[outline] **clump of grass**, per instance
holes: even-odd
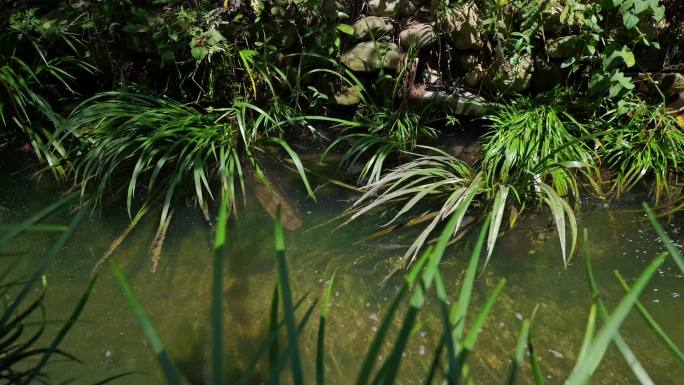
[[[146,95],[115,92],[107,92],[86,100],[74,111],[61,128],[63,138],[75,137],[83,144],[74,155],[74,181],[85,197],[93,191],[96,200],[101,200],[107,190],[122,178],[127,180],[127,206],[130,214],[135,194],[144,194],[143,209],[153,202],[162,202],[161,227],[165,222],[174,198],[184,193],[183,187],[194,186],[194,194],[200,206],[204,206],[208,198],[213,198],[214,183],[227,194],[230,211],[234,213],[237,203],[237,191],[245,188],[243,179],[248,167],[259,176],[263,175],[258,156],[269,156],[268,147],[279,147],[291,159],[308,191],[313,194],[298,156],[281,137],[284,127],[292,122],[278,120],[261,108],[238,100],[229,108],[204,111],[170,100]]]
[[[661,197],[674,198],[671,187],[684,168],[684,133],[678,125],[676,118],[668,114],[664,106],[651,106],[640,100],[636,99],[628,103],[629,109],[626,114],[618,114],[616,109],[609,111],[605,116],[606,123],[610,128],[610,132],[606,135],[601,148],[605,164],[614,174],[612,178],[612,190],[617,196],[632,189],[644,181],[653,180],[653,188],[656,204],[660,201]]]
[[[596,169],[593,152],[581,139],[588,131],[560,106],[546,105],[546,99],[533,100],[523,99],[512,106],[502,108],[489,118],[489,131],[483,138],[483,160],[472,169],[448,153],[433,149],[398,167],[366,187],[366,192],[349,212],[352,220],[378,206],[399,203],[401,207],[387,225],[403,216],[410,215],[419,202],[429,200],[437,203],[436,215],[405,253],[405,260],[412,262],[439,224],[457,210],[463,217],[468,210],[478,208],[477,214],[492,213],[492,222],[487,242],[487,259],[491,255],[505,215],[508,211],[508,221],[512,226],[520,214],[528,208],[548,207],[558,230],[563,262],[566,266],[573,253],[577,235],[577,224],[569,199],[579,200],[580,180],[597,188],[593,176]],[[566,231],[571,235],[568,242]]]

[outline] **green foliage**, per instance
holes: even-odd
[[[487,259],[491,255],[506,211],[511,227],[526,207],[548,206],[558,231],[563,260],[566,266],[573,253],[577,235],[577,226],[573,210],[567,199],[579,200],[581,181],[596,187],[593,177],[596,173],[595,154],[582,140],[588,131],[559,105],[550,104],[548,98],[558,98],[556,93],[535,100],[523,99],[509,107],[503,107],[494,115],[488,117],[490,131],[483,138],[482,161],[474,170],[447,153],[432,149],[432,153],[416,156],[414,160],[399,166],[366,187],[366,193],[357,200],[349,212],[351,221],[379,206],[400,203],[402,206],[386,226],[403,216],[414,215],[418,203],[427,200],[437,201],[441,205],[429,223],[407,251],[405,257],[412,263],[439,223],[458,210],[462,215],[476,206],[480,208],[479,214],[492,213],[492,223],[487,243]],[[567,241],[566,228],[570,236]]]
[[[92,73],[94,68],[77,57],[81,43],[73,31],[73,23],[45,18],[38,18],[36,8],[24,11],[16,11],[10,15],[9,23],[0,30],[0,128],[9,131],[3,134],[7,138],[17,135],[16,139],[30,142],[38,158],[46,161],[56,175],[64,177],[65,171],[61,163],[67,152],[54,138],[55,127],[61,123],[61,117],[55,110],[50,100],[55,94],[74,96],[76,93],[72,88],[76,78],[75,72]]]
[[[617,109],[609,110],[603,119],[610,129],[603,141],[601,150],[605,164],[614,174],[612,178],[612,190],[617,196],[632,189],[643,181],[654,181],[653,188],[657,203],[664,194],[668,198],[674,198],[670,191],[672,182],[682,172],[684,165],[684,135],[675,118],[668,113],[664,106],[651,107],[640,99],[624,101],[620,108],[626,108],[628,112],[623,114]]]
[[[300,160],[294,151],[280,138],[284,128],[293,122],[280,120],[254,105],[238,100],[229,108],[204,112],[171,100],[136,94],[110,92],[95,96],[79,106],[62,126],[63,136],[76,138],[83,144],[74,166],[74,181],[85,197],[93,191],[96,199],[101,200],[107,189],[121,177],[128,178],[127,206],[130,213],[135,195],[144,184],[145,198],[141,210],[154,202],[162,202],[161,227],[166,220],[174,198],[187,185],[193,185],[197,202],[203,208],[207,197],[213,198],[212,185],[216,179],[221,191],[226,191],[230,211],[234,213],[238,190],[244,191],[244,168],[249,167],[259,176],[263,175],[257,156],[270,156],[269,147],[277,147],[284,151],[296,167],[308,191],[312,194]]]

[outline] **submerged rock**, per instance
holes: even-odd
[[[409,0],[370,0],[368,3],[368,7],[370,14],[376,16],[399,17],[412,15],[416,10],[416,6]]]
[[[396,44],[380,42],[362,42],[357,44],[352,48],[341,56],[341,62],[353,71],[364,72],[374,71],[384,67],[385,68],[397,70],[401,59],[399,48]]]
[[[480,49],[482,45],[482,41],[477,30],[478,26],[481,21],[478,14],[478,7],[473,3],[466,3],[457,6],[447,13],[445,29],[449,37],[456,49],[465,50]]]
[[[408,28],[402,31],[399,36],[401,46],[405,51],[414,46],[417,50],[430,45],[437,40],[437,36],[434,31],[432,26],[428,24],[418,23],[408,27]]]
[[[354,30],[354,37],[358,40],[372,40],[377,38],[386,34],[392,33],[394,29],[391,19],[385,17],[369,16],[363,18],[355,23],[353,26]]]

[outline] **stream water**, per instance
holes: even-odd
[[[561,383],[576,360],[591,302],[584,267],[589,256],[606,302],[611,309],[623,293],[613,273],[616,269],[631,283],[663,247],[638,209],[642,198],[634,195],[609,204],[587,202],[578,217],[580,228],[587,230],[588,242],[579,242],[579,252],[568,268],[563,268],[557,237],[546,214],[530,215],[499,239],[492,260],[478,278],[471,307],[476,311],[501,278],[509,281],[487,322],[469,362],[477,384],[504,384],[522,319],[529,317],[536,305],[540,306],[533,327],[533,340],[548,384]],[[327,330],[327,381],[332,384],[352,384],[374,331],[402,279],[399,275],[379,284],[392,270],[417,231],[406,230],[357,245],[356,241],[377,230],[383,219],[368,217],[336,230],[334,224],[322,225],[341,213],[355,194],[328,186],[318,190],[315,203],[297,187],[289,190],[299,206],[304,226],[298,231],[285,234],[290,276],[297,297],[309,293],[304,305],[321,296],[327,280],[337,271]],[[149,248],[158,217],[152,216],[140,224],[113,257],[123,267],[175,364],[192,383],[203,384],[209,364],[210,340],[209,318],[212,272],[211,229],[196,208],[180,207],[175,213],[156,272],[150,272]],[[230,227],[224,279],[225,303],[226,364],[232,379],[238,377],[267,334],[275,274],[272,219],[250,198]],[[81,318],[61,347],[80,358],[84,364],[54,363],[49,369],[55,379],[77,378],[77,383],[88,384],[119,373],[136,372],[115,383],[132,384],[162,384],[160,371],[109,268],[104,268]],[[125,208],[110,204],[81,224],[47,274],[46,315],[51,320],[66,320],[86,285],[91,269],[128,222]],[[48,178],[27,180],[11,160],[0,166],[0,223],[16,223],[54,200],[59,187]],[[684,346],[684,278],[671,260],[666,262],[641,296],[640,300],[679,346]],[[684,384],[684,371],[634,311],[622,329],[622,334],[657,384]],[[441,327],[437,308],[430,302],[409,345],[399,378],[401,384],[421,384]],[[441,268],[449,294],[456,298],[473,238],[469,237],[449,248]],[[12,249],[24,253],[15,276],[27,275],[55,237],[36,233],[21,236]],[[633,384],[638,383],[617,351],[611,347],[591,384]],[[307,379],[313,380],[317,316],[301,336]],[[678,214],[663,224],[676,241],[683,241],[684,215]],[[524,366],[518,384],[531,383],[530,369]],[[67,223],[66,217],[52,219],[52,223]]]

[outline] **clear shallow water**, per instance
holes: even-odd
[[[630,283],[663,247],[640,213],[628,211],[639,207],[636,197],[605,208],[590,203],[579,216],[580,228],[587,228],[589,245],[579,244],[579,254],[566,271],[562,266],[556,234],[547,230],[550,221],[544,216],[530,217],[500,239],[490,264],[478,279],[471,308],[476,311],[502,277],[509,281],[485,326],[470,361],[477,384],[504,383],[522,318],[529,316],[536,305],[540,307],[533,328],[533,339],[548,383],[560,383],[574,364],[591,302],[584,272],[584,258],[590,257],[604,298],[611,308],[623,292],[612,273],[617,268]],[[327,380],[333,384],[353,384],[360,363],[387,304],[396,292],[402,277],[395,277],[380,285],[404,251],[396,246],[408,245],[416,233],[408,230],[359,245],[352,244],[375,230],[380,219],[368,218],[334,231],[334,225],[316,226],[339,214],[353,195],[334,188],[319,189],[316,204],[294,189],[304,222],[303,229],[285,235],[290,273],[296,296],[309,294],[304,305],[321,296],[327,279],[338,271],[327,329]],[[211,230],[197,209],[183,208],[176,211],[156,273],[151,273],[149,253],[157,218],[152,216],[140,225],[114,256],[123,267],[174,361],[193,383],[203,383],[209,360],[209,310],[211,298]],[[253,198],[230,227],[224,279],[227,364],[231,375],[237,378],[267,333],[270,303],[276,274],[273,253],[273,225]],[[131,384],[161,384],[160,374],[138,326],[109,269],[104,269],[79,323],[71,331],[61,348],[78,356],[85,364],[55,364],[52,369],[55,378],[77,377],[78,383],[91,383],[117,373],[138,372],[117,382]],[[50,320],[66,319],[86,285],[92,267],[129,221],[123,208],[113,204],[81,225],[47,275],[46,311]],[[684,346],[683,310],[684,278],[669,260],[644,292],[640,300],[679,346]],[[7,163],[0,166],[0,207],[0,223],[13,223],[54,201],[56,188],[47,178],[38,183],[11,174],[14,167]],[[624,325],[622,334],[657,384],[683,384],[684,373],[635,312]],[[402,365],[400,384],[420,384],[440,329],[440,319],[432,302],[419,318],[421,328],[413,337]],[[468,239],[451,247],[441,268],[449,294],[456,296],[472,240]],[[611,347],[592,384],[631,384],[636,382],[620,355]],[[30,273],[38,256],[50,245],[51,236],[32,234],[19,239],[12,250],[26,252],[18,272]],[[305,365],[312,371],[317,321],[315,315],[302,339]],[[684,217],[680,214],[664,227],[681,243]],[[54,218],[55,223],[66,223],[66,219]],[[523,379],[530,373],[523,367]]]

